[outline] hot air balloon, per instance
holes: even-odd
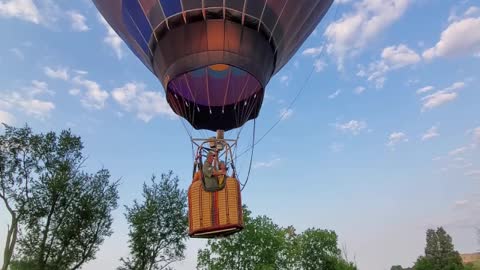
[[[218,137],[198,143],[197,164],[202,167],[202,157],[206,157],[206,152],[215,152],[224,151],[224,157],[230,156],[231,143],[223,138],[223,132],[243,126],[247,121],[257,118],[261,109],[266,87],[269,81],[289,60],[315,28],[332,5],[332,0],[116,0],[93,0],[97,8],[106,20],[147,68],[159,79],[165,90],[168,103],[176,114],[188,121],[192,127],[198,130],[218,131]],[[242,229],[240,192],[233,167],[232,177],[227,179],[221,189],[214,191],[205,190],[204,175],[199,182],[203,182],[189,199],[190,237],[213,237],[232,233]],[[222,207],[213,205],[218,202]]]

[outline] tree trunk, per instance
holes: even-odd
[[[48,214],[46,223],[45,228],[43,232],[43,237],[40,246],[38,261],[38,268],[39,270],[43,270],[47,267],[46,266],[47,261],[45,257],[45,251],[46,243],[50,229],[50,225],[52,216],[55,211],[56,201],[57,203],[56,195],[55,198]]]
[[[12,214],[12,224],[10,228],[8,230],[6,244],[5,243],[4,258],[3,263],[2,270],[7,270],[12,258],[17,238],[18,228],[18,223],[17,219],[14,214],[13,216]]]

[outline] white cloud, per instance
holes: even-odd
[[[455,156],[460,155],[465,153],[468,149],[467,147],[462,147],[455,149],[449,152],[450,157],[451,156]]]
[[[50,96],[54,92],[48,89],[48,85],[44,82],[36,81],[32,81],[32,85],[28,87],[23,88],[17,91],[9,91],[8,94],[4,94],[0,95],[0,104],[4,107],[18,110],[23,112],[28,115],[38,119],[43,120],[49,116],[51,111],[56,107],[52,102],[38,99],[39,95],[49,94]]]
[[[337,97],[341,92],[341,90],[336,90],[336,91],[328,96],[328,99],[333,99]]]
[[[357,76],[362,77],[366,77],[368,81],[374,81],[377,88],[382,88],[386,80],[386,74],[391,71],[394,70],[418,63],[421,59],[419,55],[405,45],[401,44],[397,46],[392,46],[384,48],[381,55],[381,60],[373,62],[369,64],[368,68],[364,68],[361,64]]]
[[[406,134],[402,132],[394,132],[389,135],[389,140],[386,146],[393,147],[399,143],[402,142],[408,142],[408,139]]]
[[[100,22],[104,25],[107,30],[107,35],[104,39],[104,42],[110,46],[114,51],[118,59],[121,59],[123,56],[123,52],[122,47],[123,41],[111,27],[105,19],[100,15],[98,15]]]
[[[0,1],[0,17],[12,18],[16,18],[37,24],[39,24],[41,20],[40,14],[37,7],[33,1],[33,0],[9,0],[5,1]]]
[[[444,89],[438,91],[434,93],[421,98],[422,102],[423,102],[422,111],[425,111],[430,110],[441,105],[445,104],[454,100],[458,97],[458,93],[453,91],[459,90],[465,87],[465,83],[463,82],[455,82],[455,83],[448,87]]]
[[[41,24],[47,26],[56,26],[51,24],[58,20],[58,18],[61,13],[61,9],[57,6],[56,1],[52,0],[0,0],[0,17],[9,18],[15,18],[36,24]]]
[[[340,130],[344,132],[349,132],[353,134],[354,135],[358,135],[359,133],[367,128],[367,126],[366,122],[362,121],[352,120],[351,121],[341,124],[338,123],[334,126],[339,130]]]
[[[324,69],[327,65],[324,61],[320,59],[316,59],[314,63],[314,67],[316,72],[320,72],[324,70]]]
[[[80,94],[81,90],[77,88],[72,88],[74,89],[70,89],[69,92],[70,95],[76,96]]]
[[[362,94],[366,89],[365,87],[359,86],[360,87],[356,87],[354,90],[354,93],[358,94]]]
[[[480,52],[480,30],[480,17],[476,18],[467,18],[451,23],[442,33],[440,39],[434,47],[428,49],[423,52],[423,58],[430,60],[437,57],[452,57],[466,55],[473,55]]]
[[[58,79],[65,80],[65,81],[69,79],[68,70],[65,68],[51,69],[53,68],[48,67],[44,67],[44,73],[49,77],[54,79]]]
[[[100,85],[93,81],[85,79],[77,75],[73,80],[76,85],[84,87],[87,90],[83,94],[81,99],[81,103],[87,108],[99,110],[104,108],[107,99],[108,99],[109,95],[107,91],[101,89]]]
[[[422,94],[433,90],[435,88],[432,86],[426,86],[422,88],[421,88],[416,91],[417,94]]]
[[[19,99],[18,101],[17,99],[17,104],[24,110],[27,115],[31,115],[39,119],[45,119],[45,116],[48,116],[51,111],[55,108],[55,106],[52,102],[39,100],[37,99],[23,100]]]
[[[420,62],[421,58],[418,54],[403,44],[399,44],[401,45],[387,47],[383,50],[382,54],[382,58],[385,63],[393,69],[399,68],[414,64]]]
[[[279,115],[283,121],[284,120],[288,119],[293,115],[293,111],[292,109],[282,108],[279,113]]]
[[[86,75],[89,73],[87,71],[81,70],[74,70],[75,73],[79,75]]]
[[[16,48],[12,48],[11,50],[10,48],[10,52],[11,52],[21,60],[24,60],[25,58],[24,54],[23,53],[20,49]]]
[[[422,111],[424,111],[429,110],[454,100],[457,98],[458,94],[454,92],[439,91],[435,93],[422,98],[423,104]]]
[[[0,124],[4,124],[11,125],[15,122],[15,117],[11,114],[8,112],[0,110]]]
[[[464,15],[467,17],[476,16],[480,16],[480,8],[478,7],[473,6],[471,7],[466,11]]]
[[[428,140],[439,136],[439,134],[437,130],[437,128],[438,127],[434,126],[432,127],[422,136],[422,140]]]
[[[360,51],[379,35],[383,31],[401,17],[405,12],[411,0],[386,0],[382,1],[376,0],[364,0],[354,3],[355,11],[343,15],[342,18],[330,24],[327,28],[324,34],[328,41],[327,52],[336,56],[339,69],[343,69],[343,63],[346,56],[354,54]]]
[[[256,169],[261,168],[270,168],[274,166],[280,162],[281,160],[280,158],[276,158],[266,162],[257,162],[252,166]]]
[[[144,91],[145,86],[143,84],[135,83],[128,83],[123,86],[112,91],[112,98],[126,111],[135,113],[137,117],[145,122],[149,122],[154,116],[163,116],[172,119],[176,119],[176,114],[171,109],[164,96],[158,91]]]
[[[307,56],[311,56],[315,57],[319,55],[320,55],[323,50],[323,48],[321,45],[320,47],[316,47],[310,48],[305,49],[302,53],[302,55]]]
[[[74,31],[83,32],[90,30],[86,23],[86,17],[77,11],[68,11],[67,14],[71,22],[71,26]]]
[[[456,82],[454,83],[450,86],[444,89],[444,91],[452,91],[461,89],[465,87],[467,85],[463,82]]]
[[[53,95],[54,93],[54,92],[48,89],[48,85],[46,82],[34,80],[32,82],[32,86],[26,88],[24,89],[28,90],[28,93],[31,97],[42,94],[46,94]]]

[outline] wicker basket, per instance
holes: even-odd
[[[234,178],[227,178],[224,189],[214,192],[209,192],[205,191],[201,181],[194,181],[191,185],[188,192],[189,218],[189,235],[193,238],[211,238],[227,236],[237,232],[243,229],[243,219],[241,199],[240,188],[239,182]]]

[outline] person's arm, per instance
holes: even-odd
[[[223,175],[226,173],[222,170],[215,170],[213,174],[214,176],[218,176]]]

